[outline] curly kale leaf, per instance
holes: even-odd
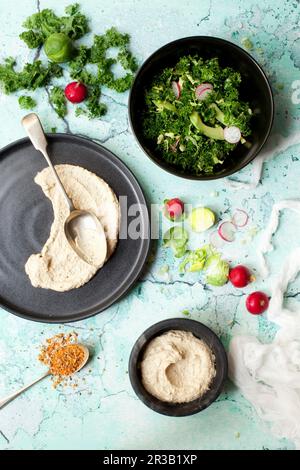
[[[87,98],[85,107],[78,107],[75,112],[76,116],[84,115],[88,116],[89,119],[98,118],[102,117],[107,112],[107,108],[105,104],[100,101],[101,94],[101,90],[99,86],[92,86],[89,90],[88,98]]]
[[[62,32],[64,33],[74,40],[78,39],[85,35],[89,30],[87,17],[79,12],[80,8],[78,4],[74,4],[69,6],[65,9],[67,16],[58,17],[51,9],[45,9],[28,17],[23,24],[23,27],[28,30],[20,34],[20,38],[26,43],[29,48],[36,48],[43,45],[47,37],[56,32]]]
[[[66,7],[65,11],[68,16],[61,18],[62,24],[61,31],[68,35],[71,39],[75,40],[80,38],[84,36],[85,34],[89,32],[88,19],[84,14],[80,13],[80,7],[78,3]]]
[[[55,111],[59,117],[64,118],[67,113],[67,107],[66,100],[64,92],[64,90],[57,86],[54,86],[50,92],[49,97],[51,103]]]
[[[100,96],[100,87],[104,85],[120,93],[129,89],[134,79],[134,73],[137,68],[137,64],[136,60],[129,49],[130,36],[119,32],[116,28],[112,27],[102,35],[95,35],[92,47],[81,46],[78,50],[77,56],[70,63],[71,77],[84,83],[89,87],[89,97],[86,104],[86,108],[79,107],[76,115],[87,114],[90,118],[102,116],[106,111],[106,105],[99,102]],[[120,77],[116,77],[111,68],[116,64],[120,64],[127,73]],[[115,58],[107,57],[107,53],[110,48],[118,48],[118,52]],[[88,64],[92,64],[98,68],[96,74],[86,69]]]
[[[93,44],[90,51],[91,63],[96,64],[98,67],[97,81],[99,85],[104,85],[118,92],[123,92],[130,88],[134,77],[134,73],[137,68],[137,63],[129,48],[130,35],[120,33],[116,28],[112,27],[103,35],[95,35]],[[112,66],[119,63],[125,71],[129,71],[124,76],[116,78],[112,70]],[[107,51],[111,48],[120,48],[116,58],[107,57]]]
[[[60,31],[61,26],[61,22],[60,20],[51,9],[45,9],[40,12],[35,13],[27,18],[22,26],[28,30],[20,34],[20,38],[26,43],[29,48],[35,48],[42,45],[47,37],[53,33]]]
[[[2,86],[5,93],[11,93],[22,89],[33,90],[48,84],[53,77],[58,77],[62,76],[63,70],[58,64],[50,63],[45,67],[40,60],[33,63],[27,63],[20,72],[14,71],[15,61],[13,58],[7,58],[2,65],[0,63],[0,83]]]
[[[36,107],[37,103],[36,102],[32,97],[24,95],[23,95],[18,98],[19,105],[21,109],[30,110]]]

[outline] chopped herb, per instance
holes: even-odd
[[[66,115],[67,111],[67,107],[65,95],[63,89],[57,86],[54,86],[50,92],[49,98],[52,105],[59,117],[63,118]]]
[[[57,127],[52,127],[51,130],[52,133],[56,133],[57,131]]]
[[[190,314],[189,310],[186,310],[186,309],[182,311],[182,314],[186,316],[190,316]]]
[[[36,102],[32,97],[23,95],[21,96],[20,96],[18,100],[20,108],[23,109],[29,110],[34,108],[35,107],[37,103]]]

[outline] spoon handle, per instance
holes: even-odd
[[[0,401],[0,409],[13,400],[22,393],[28,389],[32,386],[40,381],[51,374],[50,373],[48,370],[44,375],[35,380],[29,384],[23,387],[17,391],[1,400]]]
[[[56,171],[51,161],[47,152],[47,147],[48,143],[40,121],[38,117],[35,113],[31,113],[22,118],[22,123],[27,133],[29,138],[36,149],[42,153],[52,171],[56,181],[64,196],[70,210],[70,212],[74,210],[73,204],[71,200],[68,196]]]

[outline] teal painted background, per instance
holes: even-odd
[[[144,276],[124,299],[103,313],[84,321],[64,326],[30,323],[1,310],[0,347],[0,390],[2,396],[30,381],[43,370],[36,359],[41,341],[58,332],[76,330],[94,353],[90,368],[80,374],[78,388],[52,390],[48,380],[41,383],[0,411],[0,447],[4,449],[282,449],[293,449],[293,443],[272,436],[267,425],[259,420],[253,408],[229,381],[216,403],[204,412],[190,417],[178,419],[161,416],[148,409],[135,397],[128,380],[127,361],[133,343],[146,327],[162,319],[183,315],[182,310],[188,310],[191,317],[208,325],[220,336],[226,346],[234,334],[247,333],[257,335],[262,341],[268,341],[274,333],[273,327],[264,317],[256,318],[247,314],[244,307],[245,295],[251,288],[239,292],[230,286],[214,289],[202,285],[196,275],[179,277],[174,262],[159,245]],[[277,107],[273,132],[286,136],[299,131],[300,106],[292,103],[292,84],[300,78],[300,60],[299,1],[277,0],[258,2],[235,0],[189,0],[183,1],[141,0],[87,0],[81,2],[83,11],[90,17],[93,32],[102,32],[112,25],[131,34],[133,50],[141,63],[157,48],[174,39],[190,35],[217,35],[241,45],[242,39],[248,37],[253,43],[252,53],[270,77]],[[65,120],[59,119],[50,108],[46,92],[40,92],[38,111],[47,130],[56,125],[58,131],[77,133],[93,138],[117,154],[133,171],[143,187],[150,203],[160,203],[165,197],[180,196],[187,202],[210,206],[221,216],[242,205],[251,215],[250,229],[260,230],[267,223],[273,203],[283,198],[296,198],[299,193],[300,167],[298,161],[299,147],[293,146],[265,165],[262,183],[255,190],[234,192],[221,180],[203,183],[182,180],[163,172],[146,158],[138,147],[128,126],[127,109],[128,95],[105,90],[104,96],[110,110],[101,121],[89,121],[84,118],[76,119],[71,110]],[[0,0],[1,20],[0,43],[0,58],[13,54],[21,63],[33,57],[17,36],[24,18],[41,8],[52,7],[60,14],[69,1],[42,0],[38,2],[31,0],[8,2]],[[24,136],[20,121],[23,114],[13,96],[7,97],[0,93],[0,146]],[[287,249],[297,245],[300,221],[284,213],[282,220],[284,227],[275,238],[276,249],[269,258],[273,275]],[[226,256],[235,262],[245,262],[253,269],[257,268],[256,247],[259,236],[252,239],[247,229],[240,234],[233,247],[224,249]],[[296,302],[300,287],[299,280],[291,285],[286,295],[287,301]],[[246,181],[251,179],[252,164],[236,176]],[[268,292],[272,277],[264,282],[258,277],[257,286]],[[170,264],[170,276],[160,275],[160,265]]]

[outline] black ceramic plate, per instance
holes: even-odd
[[[96,314],[112,304],[128,291],[140,274],[148,254],[150,241],[148,235],[144,240],[120,239],[115,253],[99,272],[84,287],[63,293],[33,287],[23,268],[30,254],[39,252],[49,235],[53,217],[52,205],[33,180],[37,172],[42,170],[46,165],[43,157],[26,138],[12,143],[0,151],[0,304],[7,310],[27,319],[46,322],[67,322],[80,320]],[[132,204],[140,204],[146,208],[145,198],[139,185],[135,178],[125,165],[114,155],[106,149],[93,142],[86,139],[65,134],[48,135],[49,145],[49,153],[54,164],[67,163],[82,166],[103,178],[112,188],[118,196],[127,196],[128,207]],[[149,220],[147,208],[142,212],[141,225],[145,233],[149,233]],[[126,213],[121,213],[122,224],[126,222]]]
[[[207,36],[195,36],[179,39],[167,44],[153,53],[144,63],[137,74],[129,95],[129,116],[132,129],[135,136],[141,147],[151,160],[165,170],[180,177],[198,180],[210,180],[228,176],[240,170],[255,158],[268,138],[273,123],[274,107],[271,87],[263,70],[250,54],[236,45],[223,39]],[[250,150],[243,145],[237,146],[226,159],[223,165],[216,166],[212,174],[205,173],[198,175],[182,171],[177,167],[166,162],[158,154],[156,142],[150,142],[143,136],[142,117],[145,107],[144,95],[154,76],[167,67],[173,67],[180,58],[190,54],[197,54],[205,59],[217,57],[222,67],[230,67],[240,72],[242,79],[240,90],[240,96],[242,100],[249,102],[250,106],[254,113],[251,123],[252,134],[250,140],[252,144]]]
[[[228,362],[226,352],[221,342],[215,333],[210,329],[201,323],[190,319],[172,318],[156,323],[146,330],[137,340],[132,350],[129,361],[129,375],[132,386],[136,394],[145,405],[157,412],[164,415],[179,417],[191,415],[199,412],[205,409],[215,401],[221,392],[228,373]],[[165,333],[171,330],[181,330],[191,332],[196,337],[204,341],[211,349],[215,357],[215,361],[216,375],[213,380],[208,391],[201,397],[187,403],[177,404],[164,402],[149,394],[143,385],[141,380],[140,365],[145,349],[149,342],[156,337]]]

